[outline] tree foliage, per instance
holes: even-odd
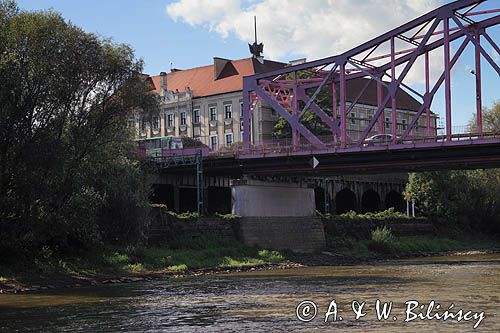
[[[326,135],[331,133],[331,131],[316,114],[315,112],[308,108],[304,113],[299,122],[316,135]],[[332,104],[333,98],[331,89],[329,89],[329,85],[327,85],[321,89],[314,102],[319,106],[330,116],[332,115]],[[274,126],[273,136],[277,138],[287,138],[291,137],[291,128],[287,121],[283,117],[279,117]],[[298,72],[297,76],[302,79],[314,77],[310,72]],[[310,97],[313,95],[316,88],[306,90],[306,94]],[[300,100],[298,104],[299,109],[301,109],[306,105]],[[293,78],[289,73],[285,78],[292,80]]]
[[[415,199],[417,211],[425,215],[442,217],[460,226],[464,229],[474,230],[496,234],[500,234],[500,190],[500,169],[444,171],[414,173],[410,174],[409,182],[406,189],[407,198]],[[500,132],[500,116],[500,102],[495,102],[492,108],[484,110],[484,128],[489,131]]]
[[[492,107],[490,108],[483,107],[482,113],[483,117],[483,131],[486,132],[500,133],[500,99],[499,101],[494,102]],[[473,133],[477,132],[477,125],[476,114],[474,114],[472,118],[469,122],[469,130]]]
[[[93,247],[106,240],[115,239],[139,240],[147,212],[147,177],[136,160],[132,134],[126,124],[133,111],[140,108],[151,114],[157,110],[157,99],[148,93],[149,87],[141,75],[142,63],[135,59],[132,49],[125,45],[118,45],[88,33],[66,21],[56,12],[20,12],[13,1],[0,1],[0,248],[0,252],[23,253],[49,246],[62,252],[69,252]]]

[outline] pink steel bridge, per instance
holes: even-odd
[[[441,7],[342,54],[243,78],[243,146],[235,150],[210,154],[202,163],[206,175],[230,175],[236,178],[244,174],[328,175],[333,174],[372,173],[496,167],[500,167],[500,134],[483,129],[481,61],[487,63],[497,75],[494,85],[499,86],[500,67],[485,49],[486,45],[500,55],[500,49],[487,30],[500,23],[500,0],[459,0]],[[453,119],[451,71],[458,61],[469,54],[463,50],[470,44],[474,50],[471,54],[475,64],[475,102],[476,126],[465,133],[454,131]],[[292,136],[287,143],[252,145],[252,111],[259,99],[274,110],[290,125]],[[358,103],[370,84],[376,84],[377,98],[376,111],[357,137],[349,134],[347,127],[348,115]],[[398,93],[402,89],[419,100],[421,104],[406,128],[401,132],[397,131]],[[432,102],[444,83],[445,133],[438,133],[432,123]],[[316,135],[300,122],[307,110],[311,110],[324,123],[330,134],[326,136]],[[386,134],[391,134],[391,141],[369,146],[366,141],[371,135],[385,133],[385,109],[390,109],[391,125]],[[408,73],[419,69],[424,80],[423,91],[410,87]],[[366,82],[362,89],[348,95],[357,97],[347,102],[348,81],[361,78]],[[316,98],[326,91],[332,96],[331,110],[326,110]],[[431,72],[431,60],[436,54],[444,64],[440,73]],[[189,171],[189,167],[174,167],[168,171],[181,174]],[[425,123],[425,133],[416,133],[417,125]],[[459,45],[452,53],[451,42]]]
[[[443,157],[446,151],[454,151],[457,157],[467,155],[467,149],[473,148],[478,154],[470,159],[487,161],[500,160],[497,149],[500,145],[500,133],[494,133],[483,130],[481,75],[481,60],[486,61],[500,77],[500,67],[485,49],[486,44],[500,55],[500,50],[494,39],[488,34],[488,29],[500,23],[500,10],[498,1],[459,0],[441,7],[344,53],[326,58],[243,78],[243,148],[236,153],[236,160],[256,161],[260,158],[277,158],[274,167],[282,163],[284,157],[316,155],[328,159],[351,156],[360,156],[383,152],[387,155],[399,153],[425,158],[426,154],[418,155],[418,151],[424,152],[436,159],[439,151]],[[463,55],[468,44],[473,46],[475,83],[476,129],[467,134],[453,132],[453,119],[451,70]],[[261,100],[284,118],[291,128],[292,136],[289,144],[268,146],[252,146],[252,112],[257,100]],[[357,137],[351,137],[347,129],[348,115],[358,103],[370,84],[376,84],[377,102],[376,111]],[[396,118],[398,107],[397,91],[401,88],[419,100],[421,105],[404,131],[398,133]],[[445,99],[445,133],[439,136],[432,124],[432,102],[443,83]],[[300,122],[307,110],[311,110],[325,125],[332,134],[325,137],[316,135]],[[383,145],[367,145],[365,140],[374,134],[385,133],[384,109],[391,109],[391,125],[386,134],[391,134],[391,141]],[[349,80],[365,78],[365,85],[349,103],[346,99]],[[408,81],[408,73],[419,69],[425,81],[423,92],[411,87]],[[317,101],[318,96],[327,90],[332,98],[332,110],[325,110]],[[432,73],[430,63],[436,53],[443,60],[444,68],[440,73]],[[425,119],[425,135],[417,135],[415,129],[421,119]],[[460,43],[453,55],[451,42]],[[438,74],[436,82],[430,79]],[[481,9],[486,5],[488,10]]]

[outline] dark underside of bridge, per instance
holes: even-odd
[[[302,175],[311,176],[353,174],[385,173],[441,170],[489,168],[500,167],[500,142],[490,144],[451,146],[388,150],[381,149],[374,151],[345,152],[334,154],[317,154],[313,156],[319,161],[319,165],[313,170],[312,163],[313,155],[301,155],[276,157],[242,158],[238,159],[233,157],[219,158],[208,158],[204,160],[204,174],[209,175],[222,175],[236,178],[244,174],[251,175]],[[168,174],[182,174],[194,172],[194,167],[184,167],[168,168]]]

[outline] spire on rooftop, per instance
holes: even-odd
[[[263,51],[263,43],[258,43],[257,40],[257,33],[256,16],[254,16],[254,42],[253,44],[249,44],[249,48],[251,55],[252,53],[253,58],[255,58],[260,61],[259,62],[263,63],[263,57],[261,54]]]

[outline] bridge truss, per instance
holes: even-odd
[[[499,141],[498,133],[489,133],[483,130],[481,72],[481,61],[488,63],[500,78],[500,67],[486,50],[486,45],[500,55],[500,48],[488,33],[488,29],[500,23],[500,8],[490,8],[500,4],[496,1],[459,0],[443,6],[342,54],[243,78],[243,137],[244,149],[240,156],[256,157],[260,154],[259,147],[252,146],[252,114],[256,101],[260,100],[273,109],[289,124],[292,135],[290,146],[295,152],[303,147],[311,151],[358,151],[366,146],[365,142],[370,135],[386,132],[392,136],[389,148],[413,143],[423,138],[416,135],[416,128],[424,124],[427,139],[431,138],[431,145],[456,145],[460,136],[453,132],[452,125],[453,116],[451,72],[469,44],[473,46],[475,84],[476,110],[476,130],[467,138],[477,143]],[[377,104],[373,115],[357,137],[350,137],[347,128],[348,116],[371,84],[376,84],[376,96]],[[421,104],[404,130],[397,132],[398,93],[401,89],[417,99]],[[436,136],[436,128],[433,124],[431,106],[436,94],[444,84],[445,129],[442,137]],[[301,122],[305,114],[309,109],[317,116],[331,133],[327,137],[316,135]],[[407,80],[409,71],[420,73],[425,82],[423,92],[411,87]],[[350,81],[364,77],[364,86],[347,100],[347,91]],[[431,58],[437,55],[444,67],[435,80],[430,79],[436,74],[431,71]],[[331,108],[327,109],[318,102],[318,97],[326,91],[332,99]],[[390,128],[385,128],[384,113],[390,110]],[[459,45],[454,51],[450,45],[453,41]],[[485,4],[489,6],[487,10],[481,9]]]
[[[204,212],[204,185],[203,158],[203,153],[201,149],[198,149],[194,155],[183,155],[157,156],[151,157],[145,161],[152,162],[154,166],[159,171],[164,171],[170,169],[174,169],[178,167],[191,166],[196,166],[196,179],[197,201],[197,212],[199,216],[202,216]]]

